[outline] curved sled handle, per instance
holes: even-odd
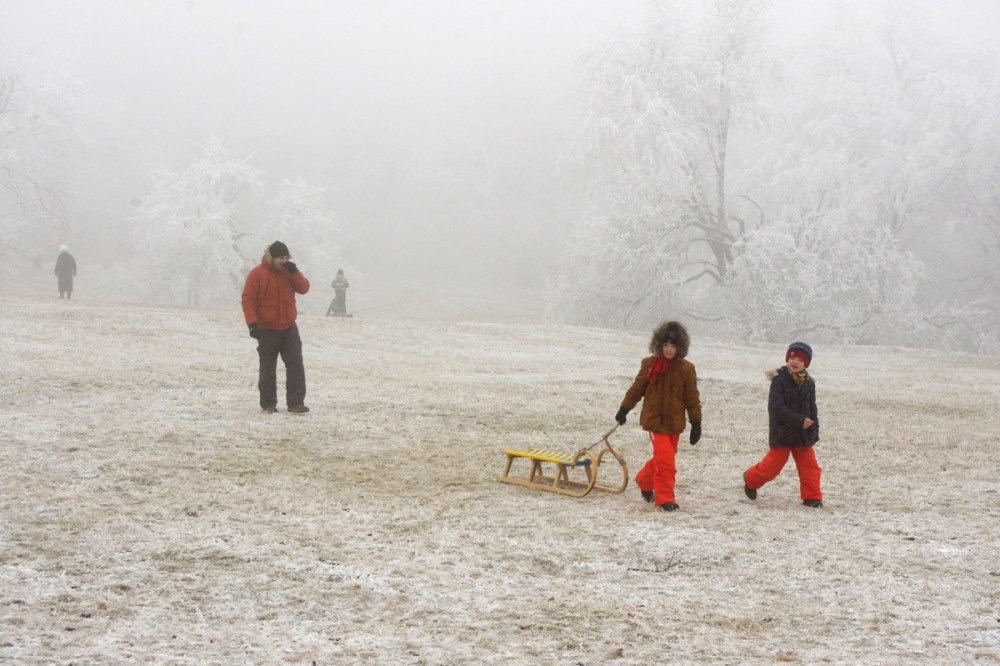
[[[614,427],[602,436],[602,438],[590,446],[596,446],[603,441],[607,449],[611,451],[620,464],[624,464],[624,460],[622,457],[611,445],[608,438],[616,431],[620,424],[616,424]],[[574,465],[580,457],[589,450],[589,446],[580,450],[574,458],[573,460]]]
[[[625,465],[625,461],[621,454],[610,444],[609,437],[616,431],[620,424],[616,423],[614,427],[605,434],[602,439],[606,447],[621,465]]]

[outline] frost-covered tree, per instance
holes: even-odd
[[[71,225],[67,212],[69,205],[69,175],[66,168],[79,142],[73,127],[76,87],[66,83],[48,84],[31,82],[19,72],[0,68],[0,259],[8,259],[26,236],[52,243],[65,239]]]
[[[809,305],[817,338],[873,342],[984,346],[983,327],[984,299],[962,298],[960,285],[977,283],[973,275],[987,276],[994,263],[987,260],[989,234],[982,234],[989,213],[996,140],[989,140],[999,125],[995,98],[961,58],[941,50],[904,15],[898,14],[879,24],[845,33],[841,41],[791,59],[783,100],[788,122],[756,145],[756,159],[745,164],[749,179],[757,183],[766,223],[751,232],[739,249],[744,253],[727,279],[727,301],[731,306],[729,321],[737,335],[767,338],[809,329],[802,315],[783,306],[790,298]],[[792,280],[796,273],[786,266],[771,276],[764,269],[778,257],[777,246],[789,254],[784,264],[806,261],[821,267],[829,293],[839,295],[835,301],[817,300],[816,285]],[[823,248],[817,237],[839,249]],[[859,249],[843,252],[844,242]],[[985,295],[976,287],[967,294]],[[864,293],[852,285],[866,285]]]
[[[241,288],[249,256],[240,246],[251,225],[241,218],[240,196],[260,193],[259,172],[244,159],[236,158],[214,137],[203,150],[203,154],[181,173],[175,173],[164,167],[153,174],[154,188],[141,202],[133,219],[132,240],[136,249],[135,259],[140,288],[149,299],[192,305],[212,304],[216,305],[231,304]]]
[[[949,345],[995,350],[1000,342],[1000,269],[1000,101],[995,80],[934,43],[899,5],[881,21],[842,30],[842,40],[794,54],[779,79],[773,76],[768,48],[762,45],[764,4],[751,2],[713,3],[692,23],[671,9],[669,23],[654,19],[670,5],[653,2],[646,31],[595,53],[588,61],[591,84],[579,152],[588,170],[587,207],[570,245],[568,266],[550,293],[550,311],[574,322],[636,325],[669,312],[716,322],[717,330],[761,340],[781,340],[799,333],[820,340]]]
[[[905,247],[905,235],[912,233],[912,213],[932,172],[933,139],[911,129],[916,122],[885,50],[880,61],[870,50],[862,56],[856,39],[843,42],[841,50],[827,49],[815,63],[801,58],[786,72],[795,84],[785,90],[786,121],[770,135],[759,135],[754,158],[744,162],[744,176],[756,185],[750,192],[761,207],[761,220],[736,244],[734,265],[724,281],[723,310],[732,335],[759,340],[778,340],[808,334],[815,340],[902,343],[919,330],[915,296],[924,273],[921,263]]]
[[[960,159],[953,163],[936,194],[944,210],[939,218],[945,222],[935,227],[932,234],[937,243],[928,253],[934,260],[935,278],[926,290],[925,301],[932,307],[931,322],[946,339],[960,347],[971,347],[983,352],[1000,353],[1000,97],[991,88],[963,111],[956,110],[953,127],[960,130],[956,138],[960,147]]]
[[[740,241],[727,283],[728,311],[727,320],[736,336],[742,339],[773,341],[795,338],[871,344],[893,344],[918,342],[908,336],[919,329],[919,318],[914,307],[914,296],[922,275],[922,266],[911,253],[901,252],[888,227],[870,218],[854,217],[848,210],[836,208],[809,215],[794,215],[755,230]]]
[[[263,248],[275,240],[281,240],[289,246],[295,260],[308,274],[333,276],[338,268],[342,268],[342,253],[338,242],[333,213],[326,208],[321,199],[324,189],[299,176],[293,181],[286,179],[280,183],[278,196],[269,203],[271,215],[263,233],[257,236],[259,248]],[[259,260],[259,255],[250,257],[254,261]]]
[[[624,172],[618,175],[618,187],[608,189],[602,199],[602,211],[587,209],[582,221],[574,231],[564,263],[567,267],[547,290],[547,312],[549,317],[575,324],[607,324],[628,327],[646,325],[656,313],[675,311],[679,306],[677,296],[685,281],[678,257],[684,257],[689,236],[664,220],[681,211],[681,202],[673,200],[670,189],[661,189],[655,181]],[[633,180],[630,187],[625,181],[631,176]]]
[[[574,235],[567,268],[550,291],[550,313],[572,320],[621,325],[660,317],[668,303],[690,311],[703,301],[704,288],[721,284],[733,259],[733,247],[746,231],[740,203],[743,185],[732,178],[729,156],[737,127],[754,128],[769,114],[756,97],[760,84],[774,72],[775,61],[764,43],[768,4],[762,0],[708,0],[701,2],[654,0],[647,5],[647,19],[639,33],[619,36],[588,55],[583,62],[590,82],[584,117],[575,154],[585,165],[588,182],[584,221]]]
[[[934,149],[925,160],[927,177],[918,183],[917,191],[923,195],[912,216],[919,221],[912,245],[929,266],[929,277],[919,295],[936,345],[1000,354],[1000,200],[1000,80],[995,69],[995,53],[978,55],[925,49],[904,51],[902,74],[908,93],[924,119],[925,133]]]

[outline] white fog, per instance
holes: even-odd
[[[546,282],[557,279],[572,252],[566,248],[586,214],[584,189],[596,189],[573,146],[588,115],[584,56],[602,43],[638,29],[646,19],[646,2],[605,0],[489,3],[396,1],[365,3],[292,1],[288,3],[184,0],[144,3],[9,0],[5,5],[0,40],[5,76],[22,87],[54,90],[64,98],[53,115],[68,128],[45,165],[65,191],[47,213],[13,209],[8,246],[24,259],[39,254],[48,262],[58,244],[69,243],[83,262],[127,263],[136,245],[133,215],[153,188],[152,173],[162,166],[179,173],[200,157],[204,146],[216,139],[230,155],[260,171],[260,188],[234,214],[237,231],[267,239],[267,203],[276,198],[281,181],[303,179],[322,190],[321,201],[330,225],[324,240],[336,245],[336,262],[378,285],[421,279],[489,285],[512,283],[541,292]],[[930,50],[953,49],[958,56],[993,54],[1000,11],[990,2],[896,3],[906,11],[892,13],[893,2],[750,2],[786,70],[774,76],[779,85],[792,85],[799,53],[808,46],[820,52],[846,35],[901,19],[933,35]],[[677,3],[676,22],[697,22],[692,3]],[[319,281],[329,280],[337,266],[309,266]],[[738,155],[746,137],[733,134],[733,153]],[[612,318],[599,324],[632,325],[628,318]],[[244,260],[261,244],[247,241]]]
[[[153,3],[8,1],[0,33],[8,144],[2,192],[5,259],[49,263],[58,245],[69,244],[80,262],[129,270],[131,291],[105,298],[234,307],[238,281],[280,233],[320,285],[342,268],[370,290],[467,286],[520,289],[540,319],[625,328],[650,325],[669,310],[702,332],[729,338],[774,341],[813,331],[819,340],[928,346],[995,353],[998,235],[993,199],[997,6],[988,2],[909,2],[625,1],[288,3],[185,0]],[[205,209],[177,188],[215,198],[215,221],[181,222],[183,209]],[[214,223],[224,225],[225,245],[184,258],[185,244],[204,245]],[[778,272],[773,267],[791,252],[809,269]],[[11,271],[4,272],[7,291],[18,291]]]
[[[449,1],[352,3],[179,1],[136,4],[112,2],[7,2],[0,40],[5,63],[36,75],[76,83],[78,130],[83,141],[78,199],[68,240],[85,255],[104,260],[127,253],[129,205],[150,192],[150,173],[161,164],[179,171],[199,156],[199,148],[215,135],[236,158],[246,158],[262,172],[267,202],[281,180],[302,177],[323,188],[347,262],[372,279],[432,277],[460,280],[508,280],[520,264],[538,273],[560,233],[557,162],[569,134],[574,59],[605,30],[637,16],[637,3],[581,2],[510,2],[487,4]]]

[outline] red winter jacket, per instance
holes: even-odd
[[[253,268],[247,276],[242,296],[242,306],[247,325],[255,323],[262,329],[283,330],[292,326],[296,322],[297,310],[295,300],[295,293],[304,294],[308,292],[310,284],[301,271],[291,274],[286,269],[276,270],[264,254],[260,264]]]

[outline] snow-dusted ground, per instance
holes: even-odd
[[[264,415],[257,406],[255,351],[239,312],[131,305],[88,298],[82,285],[72,302],[48,296],[0,295],[0,325],[8,342],[0,406],[0,663],[133,663],[654,664],[667,663],[997,663],[1000,659],[1000,359],[884,348],[818,347],[812,370],[819,388],[824,510],[801,507],[793,464],[752,503],[743,496],[740,473],[766,451],[766,369],[780,364],[783,346],[731,344],[695,338],[689,358],[698,367],[706,433],[696,448],[684,436],[678,460],[678,513],[652,512],[631,481],[626,493],[577,499],[496,482],[507,449],[545,446],[567,451],[596,442],[606,430],[644,354],[649,334],[556,326],[301,316],[311,413]],[[613,436],[635,474],[650,450],[634,414]]]

